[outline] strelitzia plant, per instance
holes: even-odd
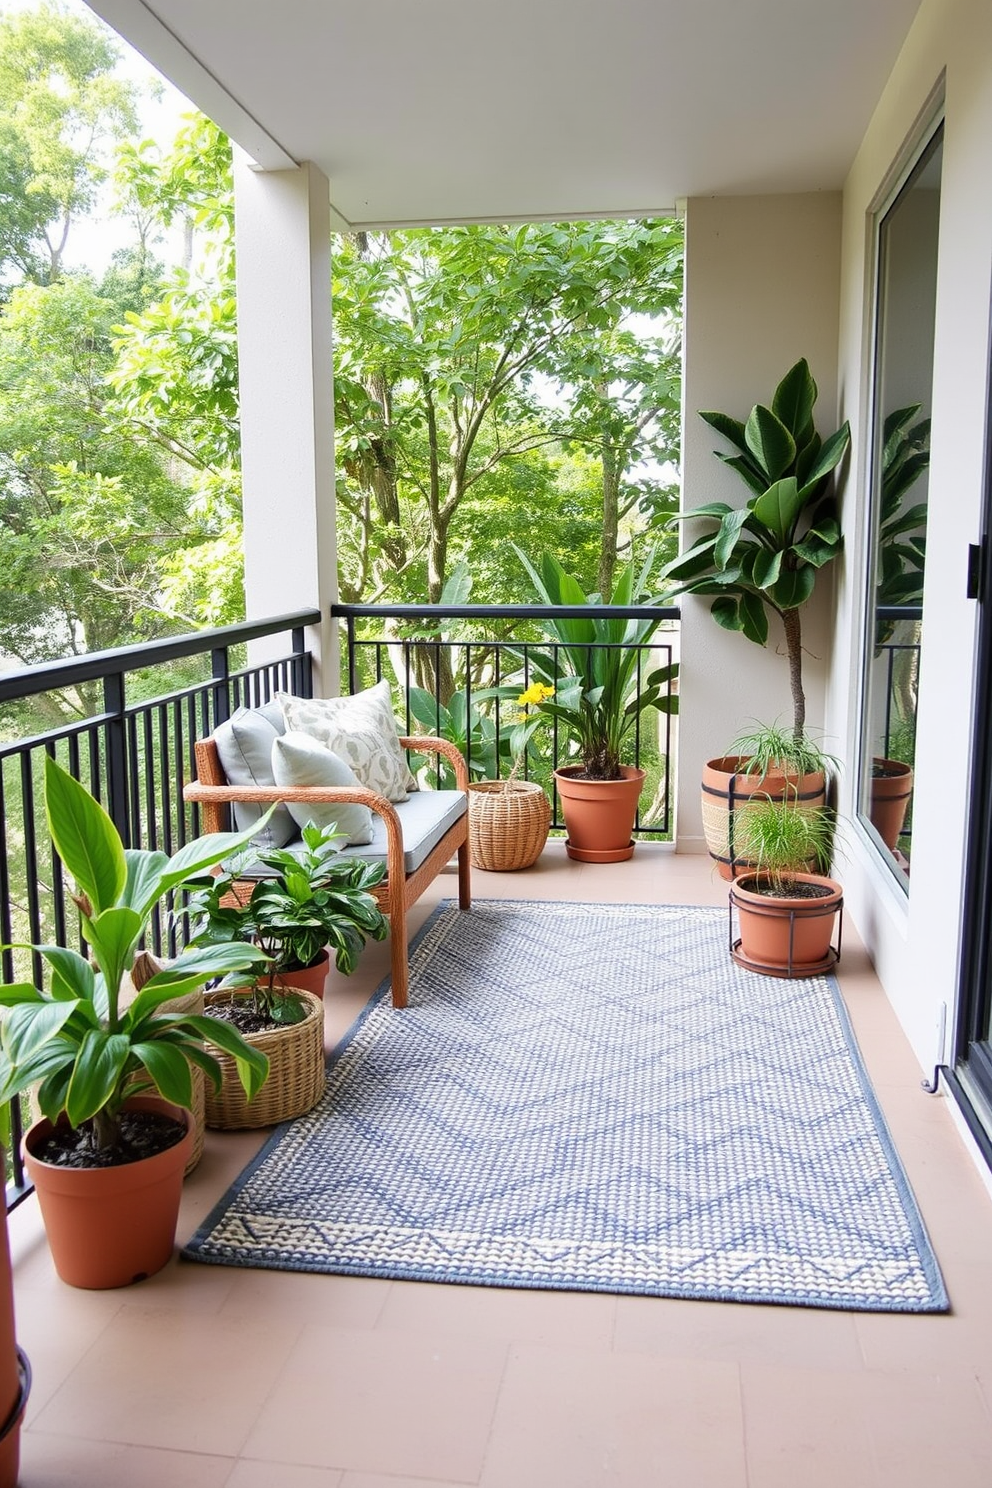
[[[45,757],[44,804],[51,840],[75,886],[72,896],[90,956],[59,945],[33,945],[51,972],[49,988],[19,981],[0,986],[0,1005],[7,1010],[0,1026],[0,1102],[5,1103],[36,1084],[39,1108],[54,1124],[63,1112],[74,1129],[91,1124],[95,1146],[101,1149],[121,1148],[120,1112],[131,1096],[152,1090],[180,1108],[192,1108],[192,1068],[198,1066],[219,1090],[221,1069],[203,1045],[208,1040],[233,1058],[247,1096],[256,1095],[268,1073],[268,1059],[228,1024],[210,1016],[162,1012],[162,1003],[184,996],[224,973],[252,968],[265,959],[258,947],[233,942],[188,949],[144,980],[148,962],[141,950],[155,906],[192,876],[221,862],[246,844],[271,813],[248,831],[201,836],[170,857],[162,852],[126,849],[104,807],[50,757]],[[141,965],[140,990],[127,1007],[121,1007],[125,975]]]

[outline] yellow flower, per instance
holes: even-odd
[[[537,682],[531,684],[517,699],[518,706],[523,707],[532,705],[538,706],[547,699],[554,696],[555,689],[544,684]]]

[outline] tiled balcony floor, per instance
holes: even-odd
[[[85,1294],[55,1280],[33,1200],[11,1216],[18,1334],[32,1361],[35,1381],[22,1442],[22,1488],[470,1488],[919,1488],[940,1481],[966,1488],[992,1486],[992,1201],[961,1143],[945,1101],[921,1093],[918,1068],[850,926],[846,925],[842,984],[862,1049],[931,1234],[951,1297],[952,1314],[928,1317],[406,1283],[178,1264],[133,1289]],[[520,875],[475,874],[476,896],[724,904],[726,891],[706,860],[642,846],[629,864],[596,867],[573,864],[551,843],[537,868]],[[180,1235],[188,1235],[260,1143],[260,1136],[210,1134],[200,1167],[187,1184]],[[386,971],[382,946],[371,949],[354,978],[336,980],[327,1000],[328,1039],[337,1040]],[[416,915],[418,924],[437,898],[455,893],[453,876],[443,876]]]

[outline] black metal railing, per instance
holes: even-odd
[[[354,692],[389,675],[400,687],[408,732],[416,732],[416,725],[452,739],[463,750],[473,778],[501,778],[513,767],[509,738],[512,711],[491,696],[492,689],[518,682],[522,691],[532,679],[532,659],[541,654],[554,676],[564,675],[563,643],[549,639],[539,622],[575,618],[624,622],[630,619],[661,620],[663,627],[645,644],[637,646],[636,683],[639,690],[650,671],[669,667],[668,697],[675,699],[679,609],[675,607],[621,606],[336,605],[330,611],[343,630],[342,657],[347,690]],[[639,836],[663,839],[671,836],[673,773],[673,710],[664,713],[651,710],[636,719],[630,762],[647,769],[648,779],[635,829]],[[520,774],[544,783],[553,802],[552,831],[563,829],[552,771],[567,758],[568,740],[556,720],[550,720],[544,759],[524,758]],[[621,650],[616,643],[594,642],[583,650]]]
[[[280,689],[306,696],[312,694],[312,666],[304,629],[319,622],[319,611],[311,610],[0,673],[0,814],[5,828],[0,856],[0,934],[3,980],[34,979],[41,976],[40,957],[18,947],[40,943],[79,944],[78,929],[44,822],[41,783],[44,755],[58,759],[105,806],[127,846],[174,852],[199,832],[199,809],[183,802],[183,786],[194,774],[193,745],[242,704],[259,705]],[[27,1192],[20,1154],[20,1111],[12,1103],[11,1179],[7,1191],[8,1208]],[[280,657],[249,668],[241,654],[249,641],[286,634],[290,649]],[[174,953],[174,929],[156,919],[152,949]],[[26,718],[44,715],[45,726],[24,737],[14,737]]]

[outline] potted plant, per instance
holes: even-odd
[[[267,1061],[230,1026],[203,1015],[162,1012],[163,1004],[219,975],[254,964],[258,949],[230,942],[186,950],[147,980],[128,1007],[122,1007],[122,984],[149,930],[153,910],[191,877],[243,847],[256,830],[202,836],[173,854],[126,849],[108,815],[84,788],[50,757],[45,758],[44,807],[52,842],[75,886],[73,895],[89,957],[57,945],[31,947],[51,971],[49,988],[22,981],[0,986],[0,1004],[7,1009],[0,1031],[0,1102],[7,1102],[33,1085],[43,1117],[25,1134],[25,1165],[35,1186],[57,1272],[69,1284],[93,1288],[117,1287],[160,1270],[172,1253],[185,1164],[192,1146],[192,1066],[200,1067],[212,1083],[220,1080],[218,1061],[203,1047],[207,1038],[231,1059],[246,1090],[255,1093],[266,1079]]]
[[[559,723],[580,759],[553,771],[567,829],[566,852],[579,861],[610,862],[629,858],[634,850],[632,834],[645,771],[621,761],[642,716],[650,710],[675,713],[678,701],[669,688],[677,669],[673,666],[655,669],[641,680],[642,655],[660,625],[660,619],[590,618],[546,618],[542,623],[555,642],[550,652],[527,650],[530,675],[548,690],[536,708]],[[566,608],[601,604],[599,594],[586,595],[577,579],[567,574],[554,557],[545,553],[536,567],[517,549],[541,602]],[[645,590],[655,557],[653,549],[639,568],[632,559],[619,571],[609,605],[621,608],[653,604]],[[517,689],[503,688],[499,694],[510,697]]]
[[[813,413],[818,390],[805,358],[788,371],[775,390],[770,408],[757,403],[744,423],[724,413],[702,410],[699,415],[731,443],[734,453],[716,451],[717,457],[736,471],[751,493],[743,508],[712,501],[673,520],[704,522],[707,529],[662,571],[662,577],[675,582],[674,592],[713,596],[711,613],[719,624],[764,647],[769,635],[769,612],[779,615],[785,635],[792,701],[792,732],[798,744],[805,738],[806,702],[803,680],[802,610],[814,592],[817,573],[840,553],[843,541],[830,477],[850,445],[850,430],[847,421],[824,442],[814,428]],[[708,762],[707,771],[723,777],[719,788],[726,793],[738,769],[725,756]],[[704,787],[703,810],[707,815],[707,791]]]
[[[207,1092],[205,1116],[207,1127],[234,1129],[268,1126],[303,1114],[317,1102],[324,1088],[323,1014],[321,998],[329,961],[328,946],[334,948],[337,970],[350,975],[367,940],[384,940],[389,926],[370,891],[385,878],[386,866],[340,854],[336,845],[345,834],[311,824],[303,827],[300,846],[263,852],[256,861],[269,875],[254,882],[246,896],[238,863],[215,875],[203,875],[193,884],[187,908],[191,918],[191,945],[208,946],[229,941],[252,944],[265,954],[264,969],[249,982],[235,974],[205,999],[214,1017],[231,1021],[250,1045],[266,1054],[270,1075],[263,1090],[249,1094],[237,1081],[235,1067],[218,1051],[222,1080],[214,1092]]]
[[[734,879],[730,892],[731,905],[737,910],[741,938],[731,946],[734,960],[748,969],[783,977],[808,976],[831,968],[840,954],[831,944],[835,919],[842,905],[842,885],[825,875],[831,859],[835,830],[833,813],[825,807],[805,805],[788,792],[782,799],[756,796],[738,822],[744,850],[754,866]]]
[[[553,688],[537,681],[516,696],[517,716],[509,741],[513,764],[508,777],[470,781],[468,786],[469,844],[473,866],[490,871],[516,871],[532,866],[539,858],[548,838],[551,818],[550,803],[542,786],[536,782],[519,778],[519,773],[529,749],[530,739],[542,716],[531,717],[529,708],[538,708],[554,696]],[[483,691],[483,696],[502,695],[502,688]]]
[[[769,726],[757,723],[734,738],[726,754],[708,761],[703,770],[703,824],[707,845],[721,875],[728,880],[752,864],[740,823],[756,802],[785,799],[813,809],[825,805],[828,771],[838,763],[805,732],[800,737],[777,722]]]

